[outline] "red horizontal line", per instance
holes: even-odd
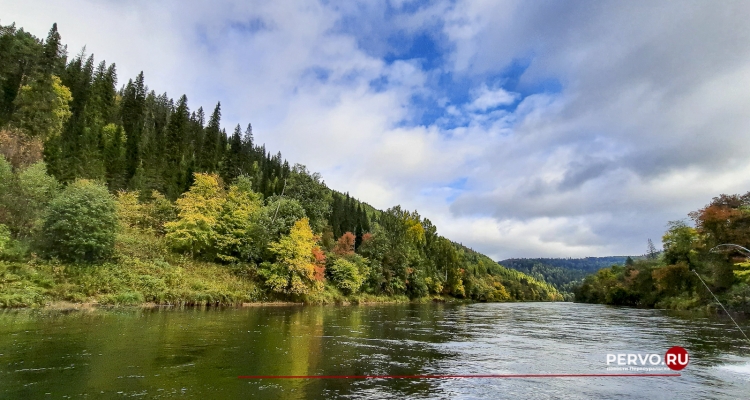
[[[491,374],[469,375],[256,375],[238,376],[239,379],[447,379],[470,378],[576,378],[599,377],[678,377],[682,375],[678,373],[654,374],[640,374],[636,373],[634,374]]]

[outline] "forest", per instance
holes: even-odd
[[[626,256],[611,256],[606,257],[566,258],[518,258],[499,261],[500,265],[522,272],[542,281],[548,282],[558,290],[564,297],[566,301],[572,301],[574,297],[574,289],[580,285],[585,277],[603,268],[619,264],[623,264],[629,259],[632,263],[633,258]]]
[[[554,286],[512,269],[439,235],[430,220],[398,206],[381,211],[345,193],[328,188],[320,175],[299,164],[291,164],[256,141],[251,124],[227,129],[221,125],[221,103],[205,111],[201,106],[191,111],[186,94],[175,99],[147,87],[143,72],[119,86],[115,63],[100,61],[82,51],[70,58],[55,24],[43,41],[13,24],[0,27],[0,307],[38,306],[56,302],[127,304],[229,305],[248,302],[285,301],[315,303],[465,299],[476,301],[563,300]]]
[[[689,213],[692,224],[685,220],[672,221],[667,224],[667,230],[662,238],[663,251],[657,253],[649,241],[650,250],[646,256],[637,260],[628,260],[625,264],[602,269],[586,278],[575,291],[575,301],[652,308],[716,310],[720,307],[704,284],[717,296],[721,303],[738,312],[750,313],[750,261],[737,246],[716,246],[729,244],[750,248],[750,192],[743,195],[721,195],[699,210]]]

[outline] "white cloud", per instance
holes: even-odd
[[[483,111],[500,106],[509,105],[515,102],[518,97],[518,93],[512,93],[507,91],[502,88],[498,88],[493,90],[488,88],[486,84],[484,84],[475,92],[475,97],[471,104],[469,104],[467,108],[472,111]]]
[[[1,0],[3,25],[13,21],[42,38],[55,20],[73,55],[84,45],[100,59],[117,63],[121,84],[143,69],[149,87],[175,97],[187,92],[192,108],[211,108],[220,99],[225,125],[252,122],[257,139],[289,159],[321,172],[330,187],[348,192],[382,209],[398,203],[431,219],[445,236],[498,258],[522,256],[575,256],[643,253],[647,237],[658,241],[668,220],[684,217],[720,193],[738,193],[750,190],[750,91],[750,5],[742,2],[702,3],[611,2],[592,8],[588,2],[457,1],[431,3],[411,13],[388,15],[383,1],[355,2],[234,1],[214,2],[11,1]],[[420,60],[383,61],[400,44],[389,42],[392,33],[425,33],[435,40],[448,63],[427,71]],[[472,83],[467,104],[452,104],[440,94],[440,73]],[[501,73],[517,59],[531,60],[513,92],[485,79]],[[415,96],[434,98],[447,108],[436,122],[416,124],[422,111],[414,103]],[[558,80],[563,91],[520,96],[545,78]],[[414,5],[396,1],[396,8]]]

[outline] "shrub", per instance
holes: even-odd
[[[347,295],[357,293],[362,286],[369,271],[367,266],[366,259],[357,255],[352,255],[345,258],[335,258],[329,265],[327,270],[336,286],[339,289]]]
[[[81,179],[74,182],[65,188],[63,192],[50,203],[42,226],[43,245],[48,255],[57,257],[64,261],[96,262],[110,257],[114,248],[114,244],[118,226],[116,203],[103,184]]]

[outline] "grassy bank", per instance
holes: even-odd
[[[256,268],[252,265],[239,265],[229,266],[200,261],[169,251],[163,238],[136,230],[126,230],[118,235],[115,255],[112,261],[100,265],[68,264],[43,259],[30,254],[11,260],[0,261],[0,307],[58,307],[72,305],[142,305],[147,304],[185,306],[239,306],[250,303],[271,303],[288,301],[266,291],[256,275]],[[402,295],[394,296],[375,295],[363,293],[346,297],[332,285],[326,285],[323,291],[293,300],[307,304],[349,304],[422,302],[435,301],[461,301],[450,297],[434,296],[412,299]]]

